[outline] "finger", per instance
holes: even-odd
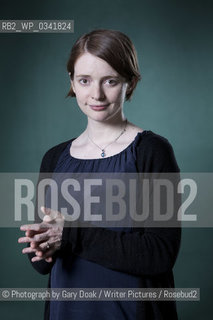
[[[23,254],[29,253],[36,252],[36,249],[32,249],[31,247],[26,247],[28,248],[24,248],[22,251]]]
[[[46,230],[48,229],[43,229],[38,231],[28,230],[26,231],[25,234],[26,237],[33,237],[37,234],[39,234],[45,231]]]
[[[48,257],[50,258],[46,258],[45,261],[49,263],[51,263],[53,261],[52,257]]]
[[[45,251],[49,249],[51,244],[49,241],[48,242],[44,242],[40,243],[39,248],[40,250]]]
[[[37,257],[36,258],[42,259],[46,258],[46,254],[44,258],[44,252],[36,250],[34,251],[35,253],[35,257],[33,258]],[[38,261],[38,259],[34,260],[37,261]]]
[[[52,226],[45,223],[40,223],[38,224],[22,225],[20,228],[21,231],[29,231],[29,230],[33,231],[31,230],[35,231],[39,231],[43,230],[44,232],[44,229],[47,229]]]
[[[33,240],[36,242],[43,242],[48,240],[50,236],[48,232],[43,232],[45,233],[38,234],[33,237]]]
[[[44,253],[44,252],[36,250],[36,253],[35,253],[37,257],[43,257]]]
[[[54,220],[50,217],[52,216],[46,215],[43,217],[43,222],[49,223],[53,221]]]
[[[40,208],[42,212],[46,215],[50,214],[51,213],[51,209],[43,206],[40,207]]]
[[[44,222],[50,222],[56,219],[57,217],[61,215],[60,212],[57,211],[49,208],[47,208],[43,206],[42,205],[41,210],[45,215],[43,219]]]
[[[35,262],[43,260],[43,258],[35,256],[36,257],[34,257],[30,260],[33,262]]]
[[[44,260],[45,259],[50,258],[51,256],[51,259],[55,251],[54,249],[51,249],[49,250],[42,254],[44,255],[42,256]]]
[[[55,250],[48,250],[47,253],[44,254],[43,252],[36,252],[36,256],[31,259],[32,263],[33,262],[44,260],[49,258],[53,255],[54,251]]]
[[[43,222],[45,222],[49,223],[54,220],[55,216],[54,211],[49,208],[47,208],[43,206],[42,205],[41,210],[44,214],[45,216],[43,218]]]
[[[38,225],[40,224],[30,224],[26,225],[22,225],[20,228],[21,231],[24,231],[35,230],[36,226],[38,229]]]
[[[39,247],[41,243],[39,242],[32,241],[30,245],[32,249],[40,250],[40,247]]]
[[[33,237],[35,235],[35,231],[29,230],[28,229],[25,233],[25,236],[28,237]]]
[[[18,243],[27,243],[33,241],[33,238],[27,237],[22,237],[18,239]]]

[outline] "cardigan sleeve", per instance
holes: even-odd
[[[168,272],[173,268],[179,250],[181,234],[180,226],[172,228],[150,228],[132,229],[130,232],[110,230],[105,228],[64,228],[63,232],[61,249],[64,254],[74,253],[84,259],[89,260],[108,268],[138,276],[145,275],[156,275]],[[138,147],[137,152],[137,167],[140,172],[178,172],[179,170],[175,159],[173,150],[169,142],[165,139],[151,132]]]
[[[40,171],[38,180],[37,185],[44,178],[51,178],[51,177],[61,153],[63,150],[71,140],[62,143],[48,150],[43,157],[42,160],[40,167]],[[53,265],[54,265],[58,252],[56,252],[53,256],[53,262],[49,263],[44,260],[33,262],[31,260],[35,255],[34,253],[30,253],[29,252],[28,257],[32,265],[35,269],[35,270],[44,275],[49,273],[51,270]],[[35,223],[40,223],[41,219],[39,218],[38,213],[37,201],[36,200],[35,211]],[[36,198],[37,200],[37,195]]]

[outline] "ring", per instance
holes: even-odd
[[[46,250],[47,249],[51,248],[50,247],[49,242],[47,242]]]

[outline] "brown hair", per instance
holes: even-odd
[[[135,48],[133,44],[130,39],[126,35],[119,31],[103,29],[99,29],[83,35],[77,40],[72,49],[67,65],[67,69],[70,74],[71,80],[73,80],[74,72],[74,67],[77,60],[80,56],[86,52],[88,52],[104,60],[126,80],[129,86],[128,86],[126,94],[126,100],[130,99],[137,84],[137,83],[141,78],[139,71],[137,56]],[[75,94],[71,86],[68,96],[74,97]]]

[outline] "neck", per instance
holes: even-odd
[[[126,119],[123,114],[121,116],[116,118],[105,121],[98,121],[88,118],[88,124],[85,133],[92,139],[97,143],[103,144],[117,137],[119,134],[124,128],[126,124]]]

